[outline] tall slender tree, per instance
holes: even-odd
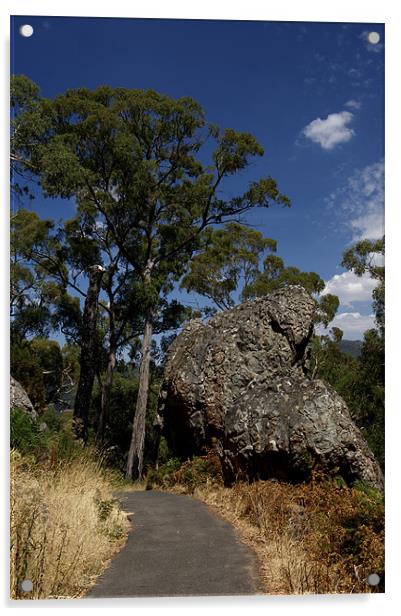
[[[78,385],[74,406],[73,423],[76,436],[81,439],[86,443],[88,436],[88,417],[94,379],[96,371],[97,327],[97,315],[98,299],[100,291],[102,278],[105,270],[102,266],[94,265],[89,268],[88,277],[89,281],[84,308],[83,319],[84,326],[81,333],[80,375]]]

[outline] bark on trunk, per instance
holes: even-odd
[[[80,373],[76,397],[74,405],[73,422],[73,427],[76,438],[81,439],[86,443],[88,436],[88,415],[96,367],[97,356],[96,351],[96,335],[97,315],[98,297],[100,292],[101,282],[104,270],[101,266],[96,265],[89,268],[89,284],[84,309],[82,327],[80,364]]]
[[[126,474],[126,478],[139,481],[142,477],[145,434],[145,425],[149,385],[151,350],[152,334],[153,330],[151,317],[149,316],[145,324],[143,341],[142,346],[142,353],[139,376],[139,386],[134,419],[133,424],[132,435],[128,457]]]
[[[105,430],[108,422],[111,393],[114,371],[116,363],[116,354],[114,346],[109,348],[106,376],[103,384],[101,398],[101,408],[98,421],[96,439],[96,443],[98,447],[102,446],[104,442]]]

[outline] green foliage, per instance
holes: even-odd
[[[326,328],[334,318],[337,312],[340,303],[338,297],[332,294],[328,294],[321,295],[319,300],[317,304],[317,311],[315,319],[315,323],[322,323]],[[337,328],[333,328],[334,335],[337,336],[342,332]]]
[[[318,293],[322,291],[324,287],[324,281],[314,272],[302,272],[297,268],[292,266],[286,267],[281,259],[272,255],[268,255],[264,262],[264,268],[262,272],[258,272],[254,280],[243,290],[243,297],[249,299],[269,294],[276,289],[283,286],[298,285],[302,286],[311,294]]]
[[[14,407],[10,414],[10,447],[19,451],[20,453],[32,456],[37,461],[47,459],[54,463],[59,460],[71,459],[82,452],[80,447],[74,439],[69,426],[62,415],[57,414],[53,411],[48,410],[34,419],[27,413],[20,409]]]
[[[276,242],[272,239],[263,237],[261,233],[237,223],[228,223],[222,228],[212,228],[203,233],[197,255],[191,260],[189,270],[182,280],[181,286],[189,292],[194,291],[212,300],[219,309],[227,309],[233,306],[238,298],[244,300],[262,297],[281,287],[293,285],[299,285],[305,288],[308,293],[314,297],[323,291],[325,284],[316,272],[303,272],[294,266],[286,266],[281,258],[274,254],[268,254],[263,260],[263,270],[260,269],[260,260],[267,251],[276,252]],[[316,323],[322,322],[326,327],[334,317],[339,305],[338,297],[330,294],[321,296],[317,302]]]
[[[42,408],[48,403],[55,399],[62,384],[63,360],[61,350],[57,342],[42,338],[34,338],[31,340],[13,340],[11,346],[11,360],[10,364],[11,372],[15,379],[22,384],[35,407]]]
[[[102,533],[111,539],[115,540],[123,536],[124,530],[121,524],[111,519],[113,512],[118,509],[119,505],[117,500],[113,498],[111,499],[102,499],[94,498],[97,509],[98,520]]]
[[[43,377],[43,372],[37,358],[33,352],[29,341],[24,340],[18,343],[12,340],[10,348],[10,371],[12,376],[19,381],[26,391],[33,405],[37,408],[42,408],[45,403],[45,397]]]
[[[374,454],[383,468],[385,460],[384,442],[385,420],[385,403],[384,398],[385,378],[384,361],[385,357],[384,346],[384,339],[377,330],[370,330],[365,333],[360,359],[360,369],[355,389],[355,394],[358,400],[359,406],[356,416],[356,422],[361,428]]]
[[[48,444],[48,436],[46,432],[41,431],[38,421],[34,420],[29,414],[20,409],[14,407],[10,414],[10,445],[12,449],[16,449],[23,454],[37,454],[47,449]]]
[[[183,464],[176,474],[177,481],[184,486],[189,493],[193,493],[196,487],[208,483],[221,483],[222,478],[220,462],[216,453],[210,453],[205,456],[195,457],[190,461]]]
[[[354,390],[354,394],[358,407],[355,413],[355,418],[380,464],[384,469],[384,432],[385,416],[384,397],[385,375],[384,369],[385,355],[385,270],[384,263],[385,243],[384,238],[375,241],[365,240],[359,242],[345,252],[343,258],[342,265],[359,276],[367,274],[378,282],[372,294],[377,328],[365,332],[360,358],[360,367]]]
[[[357,380],[360,365],[358,360],[349,355],[342,352],[338,345],[338,332],[336,331],[331,335],[335,338],[333,339],[328,336],[314,336],[312,343],[311,369],[312,377],[317,377],[322,379],[332,385],[336,390],[346,401],[354,418],[359,408],[358,401],[355,395],[355,385]]]
[[[357,481],[354,485],[355,490],[358,497],[363,502],[369,507],[370,506],[384,505],[384,493],[361,481]]]
[[[72,383],[77,383],[79,376],[79,368],[80,348],[78,344],[71,343],[63,344],[62,350],[63,364],[64,368],[67,372],[70,378]]]
[[[356,358],[339,350],[340,334],[334,327],[332,333],[332,339],[327,336],[315,336],[312,342],[311,375],[322,379],[331,384],[338,393],[343,397],[349,408],[353,419],[360,428],[371,449],[382,468],[384,469],[384,342],[377,330],[370,330],[365,333],[364,340],[360,357]]]
[[[104,436],[103,449],[108,464],[119,469],[123,470],[126,460],[131,438],[132,425],[138,388],[138,377],[131,371],[124,373],[120,367],[114,374],[109,404],[109,414]],[[153,464],[158,454],[159,435],[155,430],[153,424],[156,412],[159,384],[157,380],[152,380],[150,385],[146,418],[145,447],[144,463],[145,467],[149,467]],[[101,390],[96,383],[93,392],[90,419],[95,429],[101,403]],[[162,455],[167,456],[171,454],[166,450]]]
[[[40,421],[45,423],[47,427],[50,432],[60,432],[63,428],[63,423],[62,419],[61,414],[56,411],[52,408],[47,407],[44,412],[40,413]]]
[[[131,423],[133,418],[138,387],[138,383],[137,378],[131,375],[127,377],[116,372],[114,375],[113,384],[110,397],[108,413],[108,420],[105,432],[104,445],[108,463],[119,468],[123,469],[129,447],[131,436]],[[97,418],[100,411],[101,399],[101,390],[97,384],[94,388],[92,399],[91,419],[92,423],[96,425]]]
[[[10,81],[11,135],[10,151],[11,173],[11,186],[14,199],[24,196],[33,197],[28,188],[28,182],[34,171],[30,155],[30,150],[33,145],[38,143],[47,128],[41,113],[40,92],[38,86],[24,75],[12,75]],[[24,184],[20,183],[22,178]]]
[[[65,327],[66,331],[77,326],[80,316],[79,298],[69,296],[66,290],[68,273],[61,245],[52,221],[40,219],[36,213],[21,208],[11,216],[10,260],[10,292],[11,330],[13,338],[22,338],[32,335],[47,336],[51,330]]]
[[[193,493],[196,487],[206,484],[222,484],[222,475],[220,461],[217,452],[210,451],[207,455],[194,457],[193,459],[183,462],[176,458],[171,458],[157,469],[150,469],[147,476],[147,485],[149,489],[154,485],[166,487],[178,485],[189,493]]]
[[[45,397],[45,402],[48,403],[54,400],[62,384],[63,360],[62,353],[59,345],[56,341],[42,338],[34,338],[30,343],[32,351],[42,371]]]
[[[191,261],[189,270],[182,280],[181,286],[189,292],[194,291],[201,294],[210,299],[221,309],[227,309],[233,306],[235,301],[232,295],[237,289],[241,281],[246,286],[257,275],[260,257],[267,250],[276,251],[276,241],[263,237],[262,233],[233,222],[226,224],[222,229],[216,228],[207,229],[202,236],[202,245],[199,252]]]
[[[172,458],[172,453],[169,447],[166,439],[162,436],[160,439],[158,448],[157,457],[158,461],[160,465],[164,465],[168,460]]]
[[[384,337],[385,282],[385,269],[384,265],[385,243],[384,235],[383,238],[374,241],[368,240],[363,240],[357,243],[346,251],[343,256],[342,265],[353,272],[358,276],[368,274],[374,279],[379,283],[373,291],[373,306],[375,313],[377,326]]]
[[[172,457],[168,459],[163,463],[158,466],[158,468],[149,468],[147,475],[147,484],[148,488],[154,487],[153,485],[166,487],[172,484],[172,478],[181,465],[181,461],[177,458]]]
[[[105,500],[97,499],[95,500],[97,507],[98,513],[98,517],[100,522],[105,522],[109,518],[112,511],[116,503],[115,499],[107,499]]]
[[[216,195],[223,179],[245,168],[254,156],[263,156],[263,150],[252,135],[229,129],[223,131],[207,125],[200,105],[186,96],[176,100],[153,91],[133,90],[103,86],[94,91],[82,88],[68,91],[52,101],[38,99],[39,112],[46,128],[39,143],[35,140],[28,149],[31,162],[46,194],[65,197],[76,196],[78,203],[78,216],[66,224],[64,231],[70,257],[81,267],[98,258],[96,252],[105,235],[137,275],[142,278],[147,272],[146,285],[142,285],[141,305],[155,307],[161,295],[169,290],[171,283],[184,273],[186,263],[195,248],[200,232],[208,225],[229,218],[255,206],[267,207],[274,202],[284,206],[289,205],[289,199],[279,192],[276,182],[269,176],[253,183],[242,195],[226,201]],[[214,139],[213,165],[204,168],[198,157],[198,153],[206,139]],[[20,125],[29,127],[29,118],[23,107],[18,115]]]

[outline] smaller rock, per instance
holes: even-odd
[[[34,419],[36,419],[37,415],[32,403],[29,398],[25,390],[19,382],[10,375],[10,408],[18,408],[24,411],[30,415]]]

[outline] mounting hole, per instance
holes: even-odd
[[[22,591],[27,592],[31,592],[33,589],[33,584],[31,580],[25,580],[21,583],[21,587]]]
[[[20,25],[19,31],[20,35],[24,37],[31,37],[34,31],[32,26],[29,24],[25,24],[21,26]]]
[[[368,35],[368,42],[371,44],[375,45],[379,43],[380,41],[380,36],[378,32],[370,32]]]
[[[379,584],[380,580],[380,576],[376,573],[371,573],[367,578],[367,583],[371,586],[376,586]]]

